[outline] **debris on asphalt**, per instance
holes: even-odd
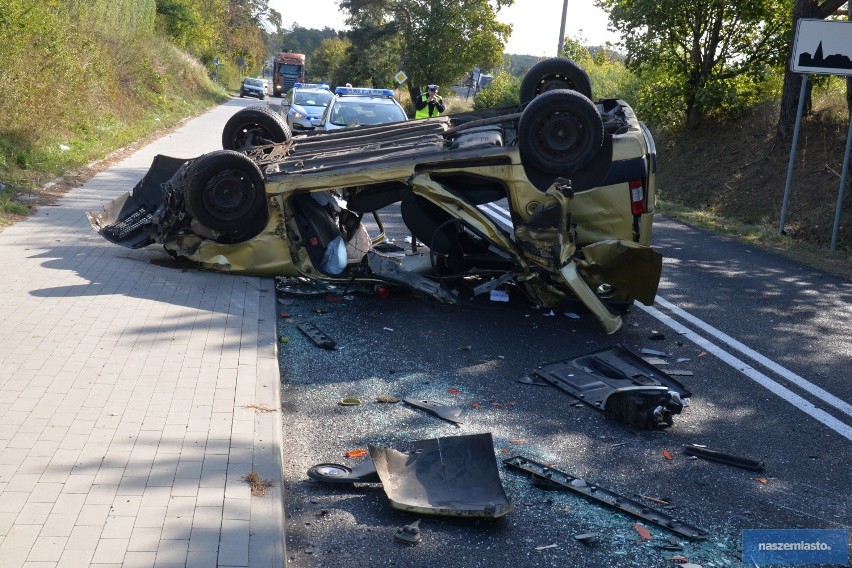
[[[649,339],[654,340],[663,340],[667,337],[664,334],[658,331],[654,330],[653,329],[650,335],[649,334]]]
[[[402,401],[408,405],[423,410],[440,418],[456,424],[460,424],[464,423],[460,420],[461,414],[461,409],[457,407],[446,406],[433,401],[406,398]]]
[[[546,479],[567,489],[606,506],[614,508],[692,539],[706,539],[710,536],[706,531],[678,520],[667,514],[649,507],[643,504],[594,484],[589,483],[583,479],[564,472],[552,467],[520,456],[503,459],[504,464],[511,469]]]
[[[540,366],[530,374],[531,380],[543,380],[562,390],[581,402],[603,412],[609,417],[629,424],[639,429],[663,428],[673,425],[673,415],[680,414],[691,394],[684,385],[641,357],[620,346],[613,346],[577,357]]]
[[[350,450],[344,453],[346,458],[352,459],[366,456],[368,453],[368,451],[363,449],[356,449],[354,450]]]
[[[750,458],[736,456],[707,448],[696,444],[685,445],[683,450],[685,454],[702,458],[707,460],[757,472],[765,470],[765,464],[761,461]]]
[[[382,394],[377,396],[376,402],[381,403],[386,403],[391,404],[400,402],[399,398],[389,395]]]
[[[662,453],[663,457],[668,460],[671,461],[673,461],[673,457],[672,456],[667,450],[663,450]]]
[[[538,386],[553,386],[549,382],[543,381],[529,375],[522,375],[516,379],[517,381],[523,384]]]
[[[317,326],[312,323],[305,323],[303,324],[298,324],[298,328],[318,346],[324,349],[331,350],[336,349],[336,342],[321,331]]]
[[[649,501],[664,505],[669,505],[670,503],[669,502],[665,500],[652,497],[638,493],[635,494],[635,496]]]
[[[337,485],[343,484],[366,483],[381,483],[374,464],[370,458],[351,468],[344,465],[332,463],[323,463],[315,465],[308,469],[307,473],[308,477],[318,482]]]
[[[643,348],[640,350],[640,354],[661,357],[666,357],[670,356],[670,353],[663,351],[647,348]]]
[[[768,479],[764,477],[756,477],[754,479],[763,485],[765,485],[768,483]]]
[[[638,523],[634,523],[633,528],[639,537],[641,539],[645,541],[649,541],[653,539],[651,532],[645,527]]]
[[[409,544],[417,544],[421,539],[421,532],[419,528],[420,519],[397,530],[395,535],[395,539]]]
[[[549,549],[558,548],[558,545],[554,543],[555,544],[552,544],[534,547],[536,551],[540,551]]]
[[[461,394],[462,391],[456,388],[451,387],[447,389],[448,394],[457,395]]]
[[[668,539],[667,544],[657,545],[657,547],[663,550],[670,551],[682,551],[683,547],[675,536]]]
[[[473,518],[499,518],[513,511],[513,506],[506,495],[498,471],[492,437],[489,433],[421,440],[413,442],[411,451],[403,452],[387,447],[369,445],[370,454],[392,508],[418,513]]]
[[[362,404],[362,399],[355,397],[346,397],[339,400],[338,404],[342,406],[357,406]]]
[[[575,539],[585,544],[591,544],[596,543],[599,537],[598,533],[584,533],[575,535],[574,536]]]
[[[666,373],[671,376],[694,376],[694,372],[692,371],[687,370],[671,369],[672,370],[667,370]]]

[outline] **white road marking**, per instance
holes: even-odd
[[[653,307],[637,304],[638,307],[647,313],[694,343],[781,398],[843,436],[852,442],[852,427],[834,417],[807,400],[769,378],[738,358],[704,338],[666,314]],[[662,300],[658,296],[657,301]]]
[[[512,230],[513,226],[509,211],[493,203],[487,203],[477,207],[488,215],[496,218],[495,220],[507,226],[510,231]]]
[[[731,337],[661,297],[657,296],[655,301],[677,315],[728,345],[734,349],[803,389],[846,414],[852,418],[852,405],[844,401],[777,363],[760,354]]]

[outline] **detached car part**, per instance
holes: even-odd
[[[310,339],[318,346],[324,349],[331,350],[336,349],[336,342],[319,329],[315,324],[308,322],[306,323],[298,324],[298,328]]]
[[[382,482],[376,471],[375,464],[371,460],[367,460],[352,468],[341,464],[329,463],[324,463],[313,466],[307,471],[307,475],[312,479],[321,483],[334,484],[377,483]]]
[[[505,493],[499,476],[491,433],[414,441],[412,451],[404,452],[381,446],[369,446],[371,459],[358,464],[355,468],[329,463],[317,464],[307,471],[308,476],[318,482],[331,484],[382,483],[393,508],[427,514],[466,517],[498,518],[508,514],[514,508]]]
[[[461,409],[457,407],[450,407],[433,401],[416,399],[406,398],[402,401],[408,405],[425,411],[447,421],[457,424],[462,424],[461,417]]]
[[[497,518],[508,514],[513,508],[504,491],[498,470],[491,433],[422,440],[413,443],[413,451],[401,452],[387,447],[369,446],[370,454],[387,495],[393,508],[417,513],[466,517]]]
[[[524,472],[560,485],[564,489],[580,494],[585,497],[668,529],[684,536],[694,539],[705,539],[709,537],[708,533],[704,530],[682,522],[667,514],[648,507],[643,504],[608,490],[597,485],[588,483],[582,479],[530,459],[519,456],[503,459],[504,464],[514,470]]]
[[[685,399],[691,397],[691,392],[681,383],[621,346],[613,346],[574,358],[543,365],[531,373],[530,381],[543,380],[612,418],[642,429],[672,426],[674,416],[682,411]]]
[[[716,462],[753,471],[759,472],[764,470],[765,466],[764,462],[744,457],[736,456],[718,451],[709,449],[703,446],[692,444],[684,446],[683,454],[699,457],[707,460]]]

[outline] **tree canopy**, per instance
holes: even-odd
[[[696,126],[702,116],[720,106],[749,80],[759,81],[766,67],[784,60],[788,35],[791,5],[789,0],[742,0],[735,2],[723,0],[598,0],[595,4],[608,12],[611,24],[620,32],[627,55],[626,63],[633,71],[662,79],[680,99],[687,128]]]
[[[340,7],[349,13],[347,22],[354,30],[348,35],[353,44],[352,57],[353,69],[377,82],[401,69],[409,76],[408,91],[415,98],[423,86],[434,83],[448,85],[471,71],[474,67],[493,68],[501,64],[503,48],[511,32],[511,26],[498,21],[496,15],[502,7],[511,5],[514,0],[424,0],[417,2],[406,0],[340,0]]]

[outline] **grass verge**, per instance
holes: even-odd
[[[852,255],[842,251],[830,251],[825,248],[797,241],[790,237],[779,233],[777,226],[747,224],[737,220],[717,215],[701,210],[697,210],[675,203],[658,199],[656,203],[656,213],[700,228],[731,237],[745,244],[756,246],[773,251],[786,257],[839,276],[852,279]]]

